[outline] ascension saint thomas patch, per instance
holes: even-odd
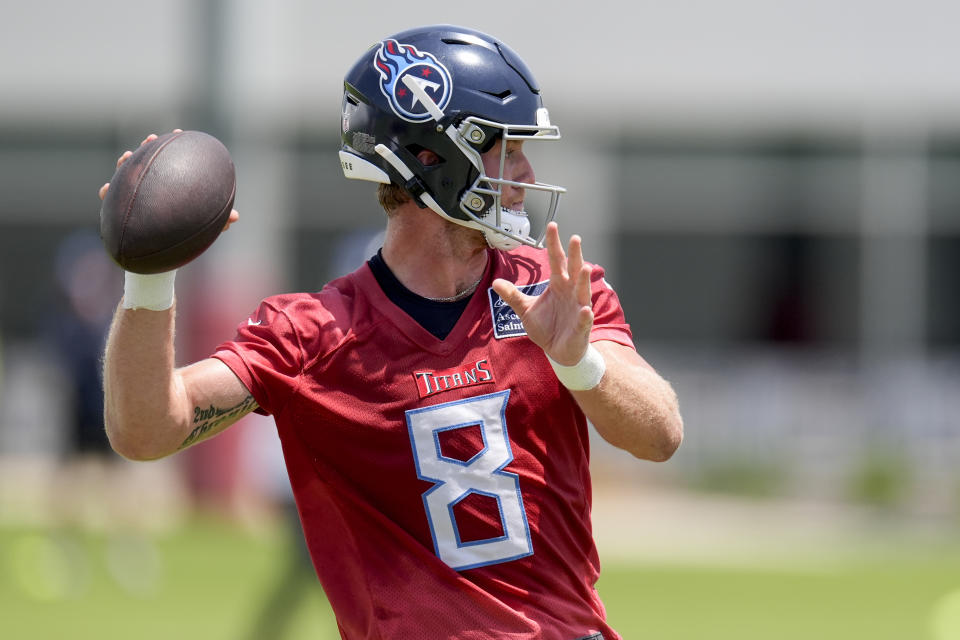
[[[501,339],[528,335],[519,317],[512,309],[491,287],[488,292],[495,339]],[[550,281],[545,281],[518,287],[519,291],[530,296],[539,296],[547,287]]]

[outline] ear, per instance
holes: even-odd
[[[426,149],[422,149],[417,154],[418,161],[424,166],[432,166],[439,163],[440,159],[438,155],[431,151]]]

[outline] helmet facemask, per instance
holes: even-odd
[[[558,127],[550,125],[546,109],[539,109],[537,116],[538,125],[511,125],[469,116],[457,128],[458,146],[480,173],[465,191],[459,202],[459,208],[473,223],[481,228],[490,246],[508,251],[522,244],[541,248],[547,224],[555,218],[561,194],[565,192],[564,187],[538,182],[517,182],[504,178],[508,142],[514,140],[529,142],[561,139]],[[522,189],[528,194],[532,191],[544,194],[545,204],[535,208],[532,212],[507,209],[502,203],[503,187],[514,187]],[[481,144],[491,133],[501,140],[498,164],[498,176],[487,175],[481,154],[474,145]],[[536,223],[537,235],[531,236],[531,223]]]
[[[562,187],[541,182],[527,183],[515,182],[504,178],[508,142],[512,140],[531,141],[560,140],[559,127],[550,124],[548,111],[540,107],[536,114],[537,125],[525,124],[521,125],[507,124],[472,116],[465,117],[457,126],[452,124],[445,127],[440,123],[445,116],[422,87],[413,82],[406,84],[437,122],[437,129],[444,132],[467,158],[479,174],[460,198],[459,209],[470,220],[464,220],[446,211],[426,193],[418,196],[428,207],[452,222],[481,230],[490,246],[497,249],[512,250],[521,244],[542,248],[547,224],[556,217],[560,195],[567,190]],[[537,236],[531,236],[531,219],[528,211],[512,211],[502,206],[502,192],[504,185],[545,193],[550,197],[548,203],[535,213],[537,225]],[[487,176],[480,149],[491,148],[499,137],[501,141],[498,176]]]

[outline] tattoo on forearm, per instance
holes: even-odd
[[[207,407],[194,407],[194,422],[195,427],[179,448],[183,449],[199,441],[222,425],[226,422],[236,420],[255,409],[257,405],[252,395],[248,395],[245,399],[232,407],[222,408],[211,405]]]

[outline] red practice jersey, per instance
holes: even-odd
[[[387,298],[367,265],[312,294],[281,295],[267,299],[215,353],[244,382],[263,412],[274,415],[312,560],[345,639],[573,640],[600,631],[607,640],[620,638],[606,623],[604,608],[594,588],[600,569],[591,528],[588,422],[569,392],[559,383],[542,350],[527,337],[518,318],[490,287],[493,278],[504,278],[534,296],[546,289],[549,273],[546,251],[522,248],[510,253],[491,250],[485,277],[454,328],[443,341],[430,334]],[[609,340],[634,347],[616,293],[605,283],[601,268],[593,268],[592,296],[595,321],[591,340]]]

